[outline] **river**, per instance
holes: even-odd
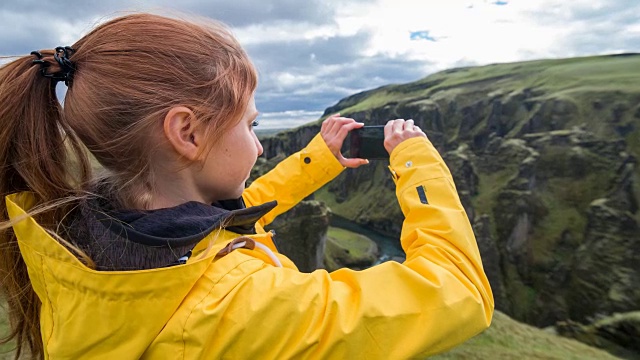
[[[377,263],[380,263],[391,259],[395,257],[405,258],[405,254],[400,245],[399,239],[375,231],[357,224],[345,218],[333,213],[330,219],[330,225],[334,227],[340,228],[364,235],[370,238],[378,245],[379,251],[379,259]]]

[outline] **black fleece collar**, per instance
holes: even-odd
[[[242,198],[237,199],[220,201],[210,205],[192,201],[173,207],[147,211],[135,210],[106,210],[103,203],[99,205],[100,211],[95,211],[95,218],[113,233],[118,236],[143,245],[154,247],[166,247],[173,248],[185,246],[194,246],[211,232],[221,227],[239,234],[256,234],[255,223],[277,205],[277,201],[273,201],[257,206],[246,208]]]

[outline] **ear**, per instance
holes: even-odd
[[[176,152],[185,158],[191,161],[197,161],[199,153],[203,144],[200,144],[200,137],[196,127],[195,116],[191,109],[183,106],[177,106],[170,109],[164,119],[163,128],[165,136]]]

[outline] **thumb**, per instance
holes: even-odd
[[[362,165],[364,165],[369,164],[369,160],[365,159],[357,158],[345,158],[341,156],[341,159],[339,159],[340,163],[344,166],[348,168],[356,168]]]

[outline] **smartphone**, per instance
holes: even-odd
[[[376,159],[389,159],[389,154],[384,146],[384,125],[377,125],[375,126],[365,126],[361,128],[352,130],[350,133],[350,158]]]

